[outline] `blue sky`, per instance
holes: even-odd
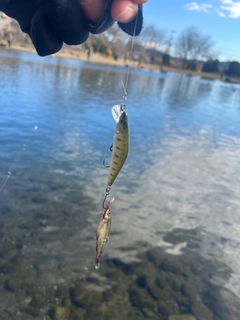
[[[144,5],[144,22],[147,24],[153,24],[161,29],[172,30],[176,31],[175,36],[189,26],[194,26],[202,33],[206,35],[210,35],[215,44],[213,48],[213,51],[217,58],[222,61],[227,60],[236,60],[240,61],[240,1],[226,0],[195,1],[173,0],[167,0],[163,1],[159,0],[149,0],[149,2]]]

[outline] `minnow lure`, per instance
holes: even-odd
[[[111,190],[111,187],[122,168],[127,158],[129,149],[129,131],[128,118],[127,114],[125,110],[125,105],[123,104],[121,105],[116,105],[112,107],[112,113],[113,117],[116,121],[117,125],[115,130],[114,139],[113,143],[111,147],[112,155],[110,166],[105,166],[105,161],[103,162],[104,166],[110,168],[107,185],[106,192],[102,205],[105,210],[105,201]],[[125,95],[124,98],[125,100]]]
[[[100,266],[100,262],[99,261],[108,241],[111,225],[111,214],[110,207],[114,201],[113,197],[108,203],[107,207],[105,208],[96,233],[96,250],[95,267],[97,270]]]
[[[112,155],[108,180],[108,185],[110,188],[121,170],[125,162],[128,155],[129,147],[129,131],[128,118],[127,114],[125,110],[120,111],[120,115],[118,116],[116,120],[117,124],[115,132],[113,145],[112,148]],[[122,107],[120,106],[116,106],[120,108]]]

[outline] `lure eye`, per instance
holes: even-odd
[[[121,120],[121,123],[123,123],[123,120]]]

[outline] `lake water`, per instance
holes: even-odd
[[[9,168],[21,151],[36,124],[38,129],[27,143],[26,149],[0,195],[0,319],[58,319],[117,320],[121,319],[220,320],[240,319],[240,179],[239,170],[240,148],[240,87],[219,81],[179,74],[142,70],[130,70],[127,108],[131,133],[130,154],[110,193],[116,198],[112,208],[112,224],[109,242],[101,260],[100,270],[94,269],[95,247],[95,237],[109,170],[103,167],[102,160],[110,161],[111,155],[109,148],[112,142],[115,126],[111,113],[112,106],[121,103],[122,90],[121,78],[125,79],[127,68],[99,65],[55,57],[40,58],[34,54],[0,51],[0,180],[6,178]]]

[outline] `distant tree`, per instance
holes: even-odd
[[[132,47],[132,40],[130,39],[127,44],[126,46],[127,48],[127,52],[126,56],[128,59],[132,59],[138,61],[145,61],[146,55],[145,51],[145,47],[138,42],[135,41],[134,45]],[[131,50],[133,50],[132,53],[131,55]]]
[[[136,39],[136,42],[144,48],[152,49],[150,56],[149,54],[150,62],[153,64],[157,62],[155,60],[157,56],[157,51],[162,50],[160,49],[165,49],[167,42],[168,39],[167,34],[168,34],[165,30],[161,29],[158,28],[151,24],[147,24],[143,29],[140,34]],[[143,51],[141,51],[142,53],[143,55]]]
[[[113,53],[111,49],[109,48],[107,48],[106,53],[106,55],[111,57],[112,55],[113,57]]]
[[[210,59],[203,65],[202,72],[217,73],[219,72],[219,60],[217,59],[214,60]]]
[[[170,60],[171,58],[169,54],[168,53],[164,53],[162,57],[162,64],[166,66],[169,66],[170,64]]]
[[[5,28],[4,27],[2,34],[3,34],[3,38],[7,43],[10,48],[13,43],[16,37],[15,36],[15,32],[7,29]]]
[[[150,63],[153,64],[155,63],[156,55],[156,50],[153,50],[150,56]]]
[[[167,47],[165,51],[165,53],[169,54],[170,56],[171,52],[171,48],[174,41],[174,37],[176,33],[176,31],[175,30],[171,30],[167,33],[166,38],[166,43]]]
[[[196,71],[197,70],[197,66],[195,62],[193,61],[191,61],[186,64],[186,68],[187,70]]]
[[[229,65],[229,67],[227,73],[226,71],[227,75],[231,76],[240,77],[240,63],[236,61],[232,61]]]
[[[91,35],[90,37],[92,44],[92,46],[95,52],[106,53],[107,49],[110,49],[113,53],[114,56],[118,55],[119,56],[123,56],[126,52],[127,50],[126,45],[126,41],[127,37],[126,36],[117,25],[113,26],[103,33],[96,36],[97,35]]]
[[[94,52],[99,52],[105,54],[108,47],[104,37],[103,38],[103,34],[98,35],[100,36],[92,35],[91,33],[90,40],[91,38],[92,47]]]
[[[89,51],[92,47],[92,42],[90,36],[85,42],[83,45],[85,49],[89,49]]]
[[[189,63],[189,61],[195,61],[199,58],[201,57],[205,57],[209,52],[213,45],[213,43],[210,36],[204,35],[200,33],[197,29],[193,27],[190,27],[186,29],[177,37],[175,45],[178,56],[183,60],[183,64],[185,68]]]
[[[125,43],[120,39],[117,39],[112,45],[113,56],[116,57],[122,56],[123,57],[126,52],[127,48]]]
[[[166,42],[166,31],[158,28],[153,25],[149,24],[144,27],[140,34],[137,38],[137,42],[143,45],[151,47],[156,49],[158,47]]]

